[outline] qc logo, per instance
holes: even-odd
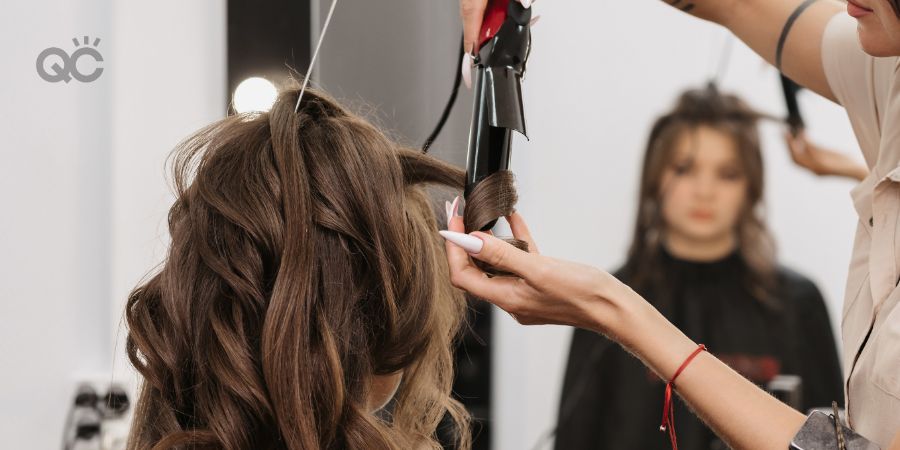
[[[49,82],[55,83],[61,81],[68,83],[73,79],[86,83],[96,80],[103,73],[103,68],[97,64],[93,71],[87,74],[80,72],[78,66],[79,59],[86,56],[94,59],[95,63],[103,62],[103,57],[96,49],[100,42],[98,37],[89,45],[89,36],[83,36],[83,44],[79,42],[78,38],[73,38],[72,40],[76,48],[70,55],[63,49],[56,47],[51,47],[44,50],[38,55],[36,62],[36,68],[40,77]],[[47,66],[49,61],[53,61],[49,72]]]

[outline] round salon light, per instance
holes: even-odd
[[[277,90],[272,82],[260,77],[252,77],[244,80],[239,84],[235,90],[233,98],[233,104],[235,109],[238,113],[255,112],[264,112],[269,110],[276,99],[277,95]]]

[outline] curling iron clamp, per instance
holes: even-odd
[[[521,82],[530,51],[532,10],[515,0],[491,0],[486,11],[477,48],[479,49],[474,61],[474,105],[468,147],[465,195],[467,199],[477,184],[494,173],[508,169],[512,144],[512,132],[515,131],[527,137],[524,114]],[[496,220],[487,224],[482,230],[486,231],[494,226]]]

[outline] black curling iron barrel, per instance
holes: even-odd
[[[491,175],[500,171],[508,170],[512,146],[512,132],[516,131],[526,136],[521,80],[524,73],[531,42],[530,24],[531,20],[531,9],[523,7],[517,0],[494,0],[488,7],[481,35],[485,38],[475,61],[474,104],[468,147],[465,195],[467,199],[478,184]],[[497,221],[491,221],[482,230],[489,230]],[[492,30],[500,22],[499,28]]]
[[[805,124],[801,114],[797,98],[797,94],[802,88],[792,80],[783,74],[780,75],[783,93],[788,114],[786,121],[792,134],[795,135],[800,131],[805,128]]]

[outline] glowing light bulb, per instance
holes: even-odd
[[[233,98],[233,104],[235,109],[238,113],[242,113],[255,111],[260,112],[264,112],[269,110],[273,104],[277,96],[277,90],[272,82],[260,77],[252,77],[244,80],[239,84],[235,90]]]

